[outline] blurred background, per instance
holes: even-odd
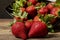
[[[8,14],[12,13],[11,9],[9,8],[13,8],[11,6],[14,1],[15,0],[0,0],[0,20],[2,18],[3,19],[8,18],[6,19],[11,18],[13,18],[9,15]]]

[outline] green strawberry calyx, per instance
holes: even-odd
[[[24,18],[27,18],[28,13],[26,11],[23,12],[20,9],[21,8],[24,7],[24,2],[26,2],[26,0],[15,0],[15,2],[13,3],[13,7],[12,7],[13,8],[12,10],[13,10],[13,13],[12,14],[14,17],[19,17],[20,18],[20,20],[18,20],[18,21],[20,21],[20,22],[23,21]],[[13,22],[10,23],[11,25],[14,24],[15,22],[17,22],[17,20],[14,18]],[[21,20],[22,19],[22,20]]]
[[[35,7],[37,10],[41,8],[46,6],[46,3],[42,2],[41,1],[40,5]]]

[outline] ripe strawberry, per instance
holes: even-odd
[[[20,22],[16,22],[16,23],[12,25],[12,29],[11,29],[14,36],[24,39],[26,39],[26,35],[25,30],[24,23]]]
[[[36,21],[33,23],[28,35],[30,37],[43,37],[47,35],[48,33],[47,27],[45,23],[38,21]]]
[[[25,8],[24,9],[23,7],[19,9],[23,12],[25,11]]]
[[[42,7],[39,11],[38,9],[38,13],[42,15],[45,15],[48,11],[47,7]]]
[[[51,11],[50,13],[55,16],[59,16],[60,9],[58,7],[54,7]]]
[[[27,31],[29,31],[33,22],[31,20],[27,20],[25,23],[25,24]]]
[[[53,6],[54,7],[50,2],[46,7],[50,10],[52,10]]]
[[[37,0],[28,0],[28,2],[31,2],[34,6],[37,2]]]
[[[35,16],[33,20],[34,21],[41,21],[39,17],[40,16]]]
[[[34,17],[36,14],[36,10],[34,6],[32,6],[34,5],[30,6],[26,8],[26,13],[27,11],[29,15],[27,15],[31,18],[35,18]]]
[[[36,6],[40,6],[40,5],[39,1],[37,4],[36,2]]]
[[[33,5],[28,7],[27,6],[26,10],[28,13],[29,14],[30,14],[34,13],[36,9],[35,8]]]

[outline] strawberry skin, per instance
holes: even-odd
[[[37,3],[37,0],[27,0],[30,2],[34,5]]]
[[[47,35],[48,33],[47,27],[45,23],[38,21],[36,21],[33,23],[28,35],[30,37],[43,37]]]
[[[34,21],[41,21],[39,17],[40,16],[35,16],[33,20]]]
[[[39,1],[38,4],[37,2],[35,6],[40,6],[40,5]]]
[[[36,14],[36,10],[34,6],[33,5],[26,8],[26,12],[28,12],[28,16],[31,18],[35,18],[34,17]]]
[[[12,30],[12,34],[16,37],[23,38],[21,39],[26,39],[26,35],[25,30],[24,23],[20,22],[16,22],[16,23],[12,25],[12,29],[10,30]]]
[[[26,29],[29,30],[30,29],[33,22],[28,20],[25,22]]]
[[[28,35],[29,29],[30,31],[31,26],[33,23],[33,21],[28,20],[25,22],[25,26],[27,31],[26,31]]]
[[[27,6],[26,10],[28,13],[29,14],[33,14],[35,11],[36,10],[34,6],[33,5],[28,7]]]
[[[53,6],[54,7],[50,2],[46,7],[50,10],[52,10]]]
[[[50,13],[55,16],[58,16],[58,13],[60,10],[58,7],[54,7],[51,11]]]
[[[48,12],[48,9],[45,7],[44,7],[39,10],[38,11],[39,14],[44,15]]]

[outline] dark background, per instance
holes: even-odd
[[[9,8],[12,7],[10,5],[15,1],[13,0],[0,0],[0,19],[3,18],[1,19],[6,18],[13,18],[9,15],[7,14],[12,12],[11,11]]]

